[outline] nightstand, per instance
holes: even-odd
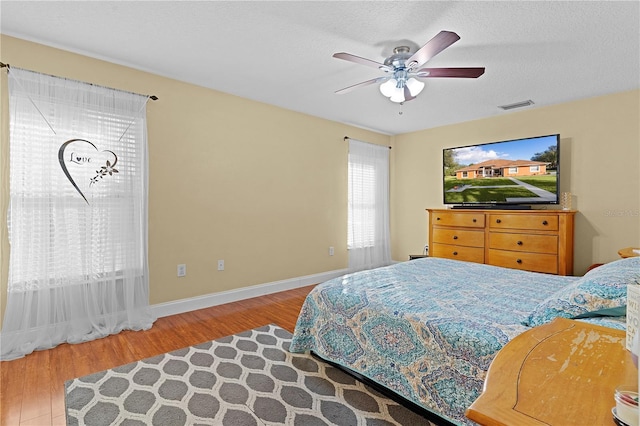
[[[631,247],[627,247],[619,250],[618,253],[621,258],[625,258],[634,257],[640,256],[640,254],[633,251],[636,250],[640,250],[640,248]]]
[[[614,426],[611,409],[615,406],[614,389],[620,385],[638,386],[638,370],[633,363],[630,352],[625,349],[626,336],[624,331],[563,318],[557,318],[552,322],[529,330],[516,337],[500,350],[491,364],[486,377],[483,392],[465,413],[468,418],[482,425],[512,425],[527,426],[572,424]]]
[[[412,260],[422,258],[428,257],[428,255],[409,255],[409,260]]]

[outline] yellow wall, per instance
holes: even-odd
[[[1,61],[12,66],[135,92],[157,95],[160,99],[147,105],[149,152],[149,238],[150,303],[154,304],[345,268],[347,264],[346,238],[347,226],[347,144],[343,139],[345,135],[375,143],[389,145],[390,137],[237,97],[7,36],[1,36]],[[8,125],[7,120],[6,70],[2,70],[2,185],[0,228],[2,233],[1,318],[4,312],[8,267],[8,245],[6,233]],[[179,263],[187,264],[187,277],[177,279],[176,268]],[[217,259],[225,259],[225,271],[217,271]],[[329,256],[329,246],[335,247],[335,256]]]
[[[579,210],[576,217],[574,274],[581,275],[590,264],[616,260],[618,249],[630,246],[640,247],[640,90],[627,92],[505,114],[500,116],[395,136],[395,164],[393,242],[395,259],[410,253],[420,253],[428,240],[426,208],[442,207],[442,148],[556,133],[561,133],[561,191],[573,193],[573,208]]]
[[[442,206],[441,175],[443,147],[561,132],[562,190],[575,193],[574,205],[580,212],[577,217],[575,273],[582,273],[591,263],[615,260],[618,247],[640,246],[640,125],[640,91],[635,91],[517,112],[491,118],[391,137],[259,103],[3,35],[0,39],[0,61],[18,67],[130,91],[157,95],[161,100],[147,104],[150,164],[149,181],[149,231],[150,303],[155,304],[345,268],[347,264],[346,231],[347,144],[342,139],[346,136],[391,146],[391,230],[394,260],[405,260],[409,254],[420,253],[428,238],[425,208]],[[6,71],[2,71],[1,86],[0,171],[0,321],[5,311],[8,265],[6,214],[8,195],[8,127]],[[187,277],[176,278],[176,265],[187,263]],[[225,271],[216,271],[217,259],[225,259]],[[335,246],[335,257],[328,256],[328,246]]]

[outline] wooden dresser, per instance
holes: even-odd
[[[429,239],[430,255],[433,256],[553,274],[568,275],[573,274],[573,253],[574,221],[575,211],[553,210],[533,210],[427,209],[429,216]]]

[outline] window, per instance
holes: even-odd
[[[370,247],[374,246],[375,238],[375,221],[376,213],[375,209],[376,201],[375,197],[376,179],[376,174],[374,164],[365,164],[361,162],[349,162],[349,181],[351,185],[349,192],[350,197],[349,204],[351,210],[350,221],[348,228],[348,249]]]
[[[388,264],[390,263],[389,210],[389,148],[350,139],[349,145],[348,174],[348,197],[348,232],[347,239],[349,254],[349,266],[351,270],[367,269]]]
[[[10,171],[8,223],[10,254],[7,307],[3,324],[0,359],[11,359],[64,342],[78,342],[104,336],[125,329],[149,328],[153,321],[148,309],[147,224],[147,174],[146,107],[148,97],[13,68],[9,72],[10,129]]]
[[[507,172],[511,175],[515,175],[518,174],[518,167],[509,167],[509,171]]]
[[[538,173],[540,170],[540,166],[538,165],[533,165],[529,167],[529,171],[532,173]]]

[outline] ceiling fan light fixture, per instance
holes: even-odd
[[[400,103],[405,101],[404,88],[405,82],[401,80],[400,81],[394,78],[392,78],[383,83],[379,87],[380,91],[384,96],[389,98],[393,102]]]
[[[381,93],[386,97],[392,97],[395,92],[395,90],[397,86],[397,80],[395,79],[390,79],[383,83],[379,86],[380,90]]]
[[[420,92],[424,89],[425,83],[418,80],[412,77],[407,80],[406,85],[410,92],[413,97],[417,96]]]
[[[404,88],[400,88],[396,87],[394,90],[394,92],[390,98],[391,101],[397,103],[401,103],[405,101],[404,90]]]

